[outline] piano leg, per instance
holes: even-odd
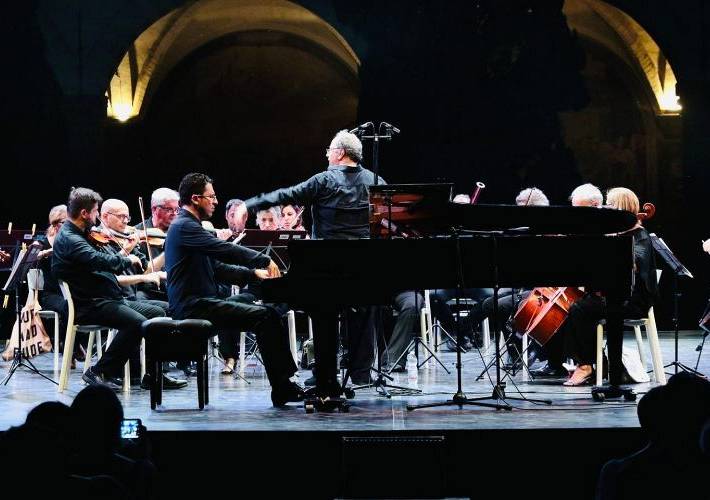
[[[315,411],[332,411],[337,410],[343,412],[349,411],[346,399],[342,397],[343,390],[337,379],[338,372],[337,361],[338,331],[338,311],[334,309],[319,309],[307,311],[312,321],[315,362],[315,372],[316,384],[314,388],[307,391],[304,407],[307,413]]]
[[[637,398],[635,392],[629,388],[620,387],[622,371],[623,370],[622,359],[623,331],[623,296],[617,291],[606,292],[607,302],[607,345],[609,361],[609,385],[605,386],[592,388],[592,396],[595,401],[602,401],[606,399],[623,397],[627,401],[633,401]]]

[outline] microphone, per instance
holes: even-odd
[[[381,125],[395,133],[400,133],[401,131],[400,129],[393,125],[386,122],[382,122]]]
[[[373,122],[367,122],[363,124],[362,124],[351,130],[348,131],[351,133],[356,134],[360,134],[364,132],[368,127],[373,126],[374,126]]]

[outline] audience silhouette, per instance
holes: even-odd
[[[701,433],[703,426],[710,416],[710,381],[682,371],[670,378],[667,385],[653,388],[639,401],[637,412],[642,429],[649,442],[644,448],[628,457],[609,461],[602,469],[598,484],[597,500],[656,498],[710,498],[710,491],[706,486],[706,474],[710,469],[710,459],[701,449]]]

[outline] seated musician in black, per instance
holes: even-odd
[[[546,360],[546,364],[541,368],[531,371],[532,375],[537,378],[543,377],[550,377],[554,378],[567,377],[568,373],[566,369],[563,365],[565,332],[566,328],[564,323],[559,331],[545,344],[544,348],[537,349],[537,359]],[[572,206],[579,207],[602,207],[604,198],[599,188],[590,183],[586,183],[575,188],[572,192],[569,198]]]
[[[142,262],[137,256],[123,252],[112,254],[98,249],[89,240],[88,232],[96,222],[99,211],[98,205],[102,201],[99,194],[87,188],[76,188],[71,191],[67,205],[68,217],[56,237],[53,248],[52,270],[56,277],[68,283],[76,311],[76,321],[80,324],[98,324],[118,330],[117,334],[99,361],[83,374],[84,382],[95,385],[103,384],[120,390],[124,364],[139,349],[141,338],[141,324],[153,314],[137,301],[126,301],[116,275],[120,274],[134,266],[140,268]],[[173,379],[164,376],[164,387],[173,386]]]
[[[165,244],[165,266],[167,274],[167,285],[171,316],[175,319],[195,318],[209,320],[219,329],[247,330],[255,332],[267,375],[272,387],[271,399],[275,407],[302,400],[304,395],[302,389],[290,379],[297,369],[290,351],[286,330],[277,312],[270,307],[219,298],[217,281],[226,281],[242,286],[253,281],[281,276],[278,267],[269,258],[249,249],[221,240],[203,228],[201,221],[211,218],[218,202],[210,177],[199,173],[189,173],[182,179],[179,188],[181,211],[169,228]]]
[[[595,292],[587,292],[585,296],[574,303],[570,309],[568,317],[564,325],[564,348],[566,356],[573,359],[577,365],[575,372],[563,385],[576,386],[587,383],[593,376],[593,364],[596,358],[596,327],[599,320],[606,317],[606,303],[604,297]],[[634,244],[635,278],[631,298],[624,303],[623,314],[625,319],[635,319],[646,317],[650,308],[656,301],[658,294],[654,251],[648,233],[639,221],[632,231]],[[627,210],[636,215],[639,211],[639,199],[630,189],[617,187],[607,191],[607,206],[621,210]]]
[[[54,241],[62,225],[67,218],[67,205],[59,205],[52,208],[49,213],[49,225],[44,235],[38,237],[36,241],[41,242],[42,248],[38,255],[38,267],[42,272],[44,284],[43,289],[38,292],[39,303],[44,310],[54,311],[58,314],[59,322],[60,342],[64,343],[64,338],[66,334],[68,314],[67,303],[61,293],[57,280],[51,270],[53,247]],[[75,342],[74,349],[75,356],[79,351],[79,343]],[[52,347],[56,350],[61,349],[61,345]],[[51,331],[47,324],[44,329]],[[42,322],[48,322],[45,317]]]
[[[369,238],[369,186],[375,184],[375,174],[360,165],[362,158],[362,145],[358,137],[343,129],[335,135],[326,151],[328,169],[318,173],[301,183],[248,199],[245,204],[237,207],[236,219],[245,222],[249,212],[253,213],[273,206],[294,204],[311,206],[312,237],[316,239],[346,239]],[[374,357],[374,346],[376,313],[373,307],[349,308],[347,316],[348,343],[350,375],[354,384],[368,383],[370,379],[370,370]],[[334,336],[326,336],[323,340],[336,342]],[[335,381],[336,372],[326,376]],[[378,184],[386,184],[382,178],[378,177]],[[330,345],[327,350],[332,350]]]
[[[143,286],[149,290],[164,290],[165,273],[162,269],[164,264],[164,254],[162,253],[151,260],[141,251],[139,244],[139,233],[135,232],[127,234],[127,225],[130,221],[129,209],[124,201],[116,199],[107,199],[102,203],[100,213],[101,229],[112,239],[101,249],[112,254],[125,253],[135,255],[141,260],[141,269],[133,267],[116,276],[119,283],[122,287],[123,296],[129,301],[140,301],[144,309],[142,313],[147,317],[167,316],[168,302],[163,300],[151,299],[140,293],[139,287]],[[136,385],[141,384],[140,375],[139,351],[135,351],[130,358],[131,384]],[[166,388],[176,388],[187,384],[186,380],[174,378],[172,383],[167,384]]]

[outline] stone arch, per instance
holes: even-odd
[[[676,77],[668,60],[658,45],[648,32],[630,16],[619,9],[601,0],[566,0],[564,10],[570,27],[576,30],[579,35],[605,48],[621,60],[641,78],[647,85],[646,89],[653,98],[652,102],[657,114],[676,114],[682,109],[675,91]]]
[[[139,116],[163,80],[178,63],[200,47],[230,34],[240,32],[278,32],[304,39],[328,52],[351,72],[356,80],[360,63],[356,54],[344,39],[333,27],[310,11],[292,2],[285,0],[202,0],[189,3],[170,12],[151,25],[132,43],[119,64],[107,90],[108,103],[107,116],[123,121]]]
[[[606,186],[623,184],[635,190],[644,198],[658,202],[664,197],[666,202],[671,203],[679,194],[661,190],[661,186],[673,185],[671,181],[681,175],[679,156],[681,106],[675,91],[676,77],[664,53],[646,30],[626,13],[602,0],[566,0],[564,10],[569,26],[576,31],[587,55],[587,66],[583,73],[590,89],[591,103],[586,109],[561,115],[566,142],[574,152],[583,179]]]

